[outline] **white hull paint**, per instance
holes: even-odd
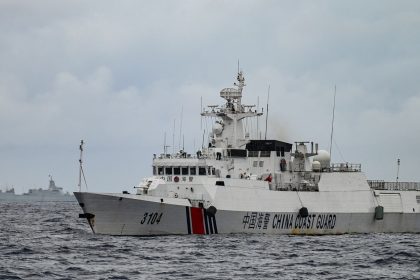
[[[252,233],[275,234],[297,234],[314,235],[356,233],[389,232],[405,232],[416,233],[420,232],[420,210],[415,199],[420,192],[414,191],[412,192],[403,192],[412,195],[414,208],[410,211],[394,212],[385,211],[383,220],[375,220],[375,199],[372,193],[371,198],[363,202],[358,201],[362,196],[342,192],[334,194],[334,201],[349,202],[354,198],[354,203],[360,210],[356,212],[344,207],[337,207],[335,211],[326,205],[315,206],[316,202],[321,202],[325,199],[331,200],[332,193],[306,193],[306,201],[313,195],[314,204],[312,208],[307,204],[309,216],[305,218],[300,217],[298,212],[301,205],[285,209],[289,206],[282,207],[282,200],[287,205],[291,197],[295,196],[297,192],[276,192],[280,198],[283,194],[284,199],[278,199],[278,211],[274,211],[273,207],[268,207],[267,204],[252,210],[244,211],[233,209],[218,209],[213,218],[204,208],[192,207],[187,199],[161,198],[130,194],[74,193],[85,213],[93,214],[94,218],[88,219],[94,233],[116,235],[156,235],[179,234]],[[364,202],[365,206],[361,207]]]

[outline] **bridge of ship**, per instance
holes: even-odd
[[[153,174],[155,178],[159,178],[167,182],[174,182],[193,183],[201,182],[203,177],[251,180],[266,180],[270,173],[272,176],[272,182],[267,182],[267,187],[273,190],[284,191],[296,190],[305,191],[318,191],[317,184],[322,173],[343,172],[361,172],[361,164],[344,163],[332,164],[328,167],[318,171],[308,170],[304,170],[298,171],[294,170],[292,156],[292,144],[287,143],[275,140],[252,140],[246,145],[246,149],[222,149],[206,148],[194,155],[188,154],[182,151],[176,154],[163,154],[154,157],[153,166]],[[236,171],[228,174],[221,172],[221,168],[229,164],[233,160],[235,161],[235,165],[245,167],[241,170],[248,170],[248,173]],[[288,177],[286,176],[299,175],[305,183],[298,186],[282,182],[281,176]],[[305,182],[314,181],[310,184]],[[269,170],[267,173],[263,170]]]

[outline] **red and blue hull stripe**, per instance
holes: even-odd
[[[204,208],[192,207],[186,206],[186,214],[187,228],[188,234],[216,234],[218,233],[215,215],[210,214]]]

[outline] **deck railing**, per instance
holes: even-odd
[[[361,172],[361,164],[345,163],[332,163],[328,171],[331,172]]]
[[[368,183],[372,189],[379,190],[407,190],[420,191],[420,182],[388,182],[381,180],[368,180]]]

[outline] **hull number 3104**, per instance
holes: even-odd
[[[143,217],[140,222],[142,224],[151,224],[151,225],[155,224],[159,224],[160,221],[162,217],[163,213],[154,212],[148,213],[150,212],[145,212],[147,213],[144,213]]]

